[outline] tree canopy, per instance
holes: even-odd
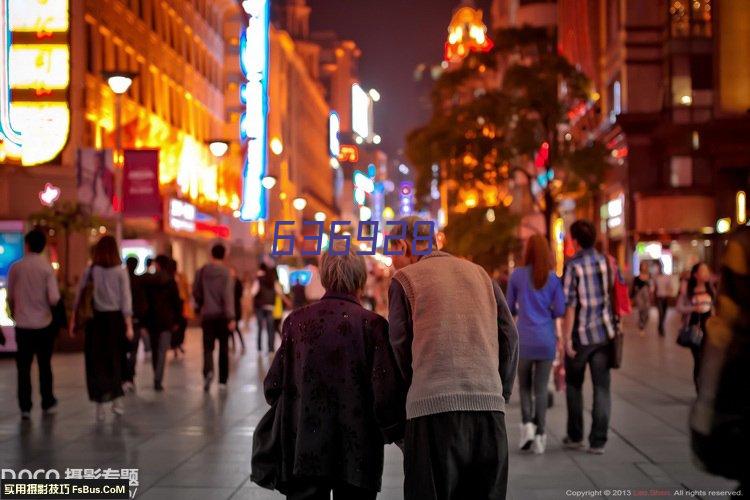
[[[459,67],[444,72],[435,82],[432,92],[433,113],[429,122],[407,134],[406,154],[416,169],[417,193],[428,193],[433,174],[432,165],[440,165],[442,183],[447,183],[453,198],[447,203],[451,207],[460,207],[463,213],[475,203],[461,207],[460,192],[484,193],[491,189],[507,197],[518,181],[524,185],[535,210],[544,214],[547,231],[558,199],[565,194],[592,192],[598,190],[608,166],[609,152],[604,144],[586,137],[575,140],[569,132],[570,122],[594,103],[589,79],[557,52],[554,36],[544,29],[525,27],[496,32],[494,49],[487,53],[474,53],[465,58]],[[503,200],[490,197],[475,205],[485,208],[501,204]]]

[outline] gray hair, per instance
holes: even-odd
[[[363,257],[355,254],[351,248],[347,255],[332,255],[330,249],[322,256],[320,270],[321,283],[327,291],[338,293],[353,294],[363,289],[365,285],[367,277],[367,271],[365,261]],[[343,249],[336,248],[338,252]]]

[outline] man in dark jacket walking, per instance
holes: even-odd
[[[219,343],[219,383],[220,389],[225,389],[228,377],[228,340],[230,333],[236,328],[234,304],[234,283],[231,277],[229,268],[224,264],[226,249],[221,243],[216,243],[211,250],[212,260],[201,268],[196,274],[193,286],[193,296],[202,318],[204,357],[203,373],[204,377],[204,390],[209,391],[214,372],[213,352],[217,339]]]
[[[406,226],[406,239],[397,241],[399,255],[393,258],[397,270],[389,290],[389,311],[390,339],[400,371],[408,386],[404,448],[405,499],[479,498],[486,499],[504,499],[507,490],[508,453],[504,411],[513,386],[518,360],[518,334],[504,297],[499,287],[480,266],[437,250],[429,225],[414,216],[402,220]],[[414,241],[415,225],[420,239]]]
[[[165,255],[160,255],[155,258],[156,273],[144,276],[144,286],[149,306],[146,318],[146,324],[151,339],[152,353],[152,363],[154,371],[154,390],[159,391],[163,390],[162,384],[167,351],[170,349],[172,332],[177,329],[183,305],[176,282],[169,270],[171,265],[171,259]]]
[[[132,319],[134,336],[132,340],[125,339],[126,347],[123,352],[124,359],[122,363],[123,369],[123,389],[131,393],[135,388],[134,381],[138,347],[141,338],[142,332],[146,327],[146,317],[149,309],[144,284],[146,277],[135,273],[139,262],[136,256],[131,256],[126,259],[126,266],[128,270],[133,308],[133,315]]]

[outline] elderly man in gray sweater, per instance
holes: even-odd
[[[397,270],[389,289],[389,311],[390,339],[399,368],[408,386],[406,408],[407,418],[404,442],[405,500],[450,498],[504,499],[507,490],[508,460],[507,437],[504,418],[505,404],[511,393],[518,361],[518,335],[505,299],[499,287],[481,267],[436,249],[429,226],[414,216],[402,219],[406,226],[406,239],[394,242],[391,249],[404,254],[393,258]],[[414,242],[415,223],[419,238]]]

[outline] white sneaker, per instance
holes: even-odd
[[[528,423],[524,424],[521,424],[520,428],[521,430],[520,434],[519,449],[522,450],[529,450],[533,443],[536,431],[536,426],[532,423]]]
[[[532,445],[532,449],[533,453],[538,454],[542,454],[545,452],[546,448],[547,437],[546,434],[538,434],[534,436],[534,441]]]
[[[122,400],[121,398],[116,398],[112,403],[112,405],[111,409],[114,415],[121,416],[124,414],[124,409],[122,404]]]
[[[105,417],[104,406],[102,403],[97,403],[96,408],[96,420],[99,422],[103,421]]]

